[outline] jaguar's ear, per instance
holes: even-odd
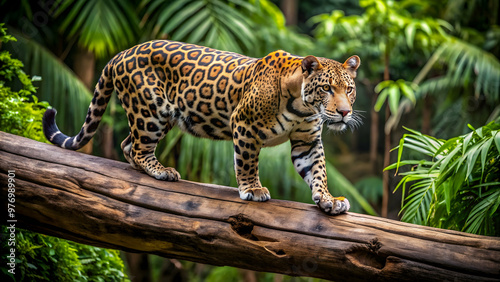
[[[350,57],[344,62],[343,67],[350,73],[353,78],[355,78],[357,74],[356,71],[358,68],[360,64],[360,58],[356,55],[354,55]]]
[[[302,60],[302,68],[304,76],[304,77],[308,77],[309,76],[313,73],[317,71],[322,69],[323,67],[315,56],[309,55]]]

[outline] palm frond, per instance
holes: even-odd
[[[490,234],[494,232],[494,228],[491,219],[493,215],[497,210],[500,203],[500,183],[495,183],[496,189],[484,193],[483,198],[480,202],[475,205],[471,211],[467,219],[466,223],[464,227],[464,231],[470,233]]]
[[[242,53],[244,49],[249,51],[256,43],[256,39],[252,29],[252,23],[248,18],[255,10],[253,6],[243,1],[233,1],[211,0],[202,1],[190,0],[192,1],[178,0],[173,2],[167,2],[166,1],[147,1],[144,5],[145,13],[142,22],[146,30],[150,32],[152,37],[167,37],[170,39],[204,45],[219,49]]]
[[[403,177],[394,191],[402,187],[402,193],[406,196],[406,187],[410,185],[409,191],[402,205],[403,221],[487,235],[500,234],[499,226],[492,219],[498,212],[497,208],[500,204],[500,120],[496,120],[467,134],[444,141],[413,131],[402,138],[398,150],[398,161],[385,169],[395,169],[408,165],[412,165],[412,170],[400,173]],[[433,157],[433,161],[419,160],[402,160],[402,153],[403,147]]]
[[[449,70],[445,76],[437,79],[432,79],[425,82],[420,85],[419,93],[442,93],[441,90],[459,87],[465,87],[474,84],[475,95],[479,95],[483,93],[491,103],[500,103],[500,63],[498,59],[490,53],[464,41],[454,38],[448,41],[443,43],[435,52],[429,61],[432,65],[437,62],[442,62],[448,65]]]
[[[55,13],[55,17],[66,13],[63,21],[60,30],[67,33],[68,37],[73,38],[78,38],[78,43],[93,52],[97,58],[104,58],[113,55],[119,51],[124,49],[134,43],[137,34],[138,20],[137,14],[134,10],[130,1],[117,1],[113,0],[109,1],[89,0],[71,0],[69,1],[64,1]]]
[[[423,225],[427,224],[430,212],[430,208],[435,190],[435,180],[436,182],[435,174],[431,173],[419,174],[415,173],[415,174],[405,176],[404,181],[407,182],[415,182],[410,188],[409,194],[406,198],[406,202],[402,209],[403,214],[402,221]]]

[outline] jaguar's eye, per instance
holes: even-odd
[[[323,85],[322,89],[325,91],[328,91],[326,92],[330,91],[330,85]]]
[[[353,89],[353,87],[348,87],[346,91],[348,95],[349,94],[352,93]]]

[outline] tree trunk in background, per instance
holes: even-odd
[[[132,282],[148,282],[152,281],[150,273],[151,273],[150,268],[148,254],[132,253],[126,253],[126,257],[129,273],[129,277]]]
[[[282,11],[285,17],[286,21],[286,25],[295,25],[297,24],[298,12],[297,14],[298,8],[298,1],[296,0],[281,0],[280,5]]]
[[[88,89],[92,89],[94,77],[95,67],[95,58],[94,54],[90,51],[86,49],[79,47],[74,59],[74,72],[80,79]]]
[[[256,272],[251,270],[243,269],[239,269],[240,274],[243,279],[243,281],[248,282],[258,282]]]
[[[118,160],[119,159],[117,151],[116,152],[115,147],[113,135],[113,127],[108,124],[103,124],[102,129],[102,140],[103,156],[106,158]]]
[[[86,49],[79,47],[75,55],[74,60],[74,65],[73,70],[79,79],[83,82],[86,87],[92,91],[92,85],[94,77],[95,69],[95,57],[93,53]],[[78,151],[80,151],[88,154],[92,154],[93,142],[92,138],[83,148]]]
[[[431,99],[427,94],[424,99],[424,103],[422,111],[422,127],[421,131],[423,134],[430,135],[431,127],[431,108],[432,106]]]
[[[377,157],[379,133],[378,131],[379,121],[379,117],[378,113],[374,109],[375,103],[377,99],[378,95],[374,92],[373,92],[370,116],[371,116],[370,137],[370,146],[369,159],[371,166],[373,175],[379,175],[380,171],[377,165],[378,164]],[[372,86],[371,90],[374,91]]]
[[[386,218],[388,214],[389,194],[389,171],[383,171],[383,190],[382,205],[381,216]],[[385,137],[384,148],[384,157],[383,168],[389,166],[390,162],[391,138],[391,132],[386,132],[385,127],[384,128]],[[384,56],[384,80],[389,80],[390,78],[389,68],[390,56],[390,51],[387,43],[386,50]],[[389,105],[386,102],[385,109],[385,118],[386,124],[391,114]]]
[[[160,272],[160,276],[157,281],[166,282],[185,282],[189,281],[189,275],[185,269],[183,268],[182,264],[179,260],[175,259],[169,259],[165,258],[164,261],[163,265]]]
[[[383,171],[383,178],[382,176],[383,184],[383,192],[382,205],[381,216],[387,218],[388,214],[389,199],[390,191],[390,183],[389,171]],[[384,157],[383,168],[384,168],[390,165],[390,161],[391,139],[391,132],[385,132],[384,149]],[[386,104],[385,115],[386,116],[385,121],[387,121],[391,114],[390,112],[390,108],[388,104]]]
[[[371,97],[370,126],[370,133],[369,156],[369,162],[372,175],[379,175],[379,171],[377,167],[377,153],[379,133],[378,132],[379,120],[378,113],[374,109],[375,104],[378,97],[377,93],[374,92],[374,86],[369,79],[366,78],[361,81],[366,88],[367,91]]]

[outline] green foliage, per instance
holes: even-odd
[[[14,59],[8,51],[0,51],[0,130],[8,132],[26,137],[30,137],[41,142],[45,142],[45,138],[41,130],[41,120],[43,113],[49,104],[45,102],[38,102],[37,97],[33,95],[37,89],[32,85],[32,81],[40,80],[36,77],[32,79],[22,71],[23,64],[20,60]],[[4,24],[0,24],[0,44],[16,40],[13,36],[7,35],[6,28],[3,28]],[[17,91],[8,86],[16,83],[21,85]]]
[[[237,268],[229,267],[225,266],[227,267],[218,267],[211,271],[205,281],[208,282],[220,282],[218,281],[236,282],[241,281],[241,276]]]
[[[395,190],[401,188],[404,196],[409,190],[402,209],[403,214],[402,221],[442,228],[458,230],[476,234],[500,236],[500,211],[498,207],[500,203],[500,119],[474,130],[467,134],[447,140],[437,139],[409,129],[410,133],[403,136],[398,147],[398,161],[385,169],[398,169],[402,166],[408,165],[412,166],[410,171],[400,173],[403,177]],[[402,160],[403,148],[431,157],[431,160]]]
[[[414,104],[416,103],[416,99],[414,93],[417,88],[416,84],[405,81],[401,79],[396,81],[388,80],[383,81],[378,84],[375,88],[375,92],[379,94],[376,101],[374,108],[378,113],[387,99],[392,114],[397,114],[398,110],[399,104],[401,97],[405,97],[409,100]]]
[[[326,160],[327,178],[328,176],[329,189],[332,193],[333,196],[337,196],[341,195],[347,197],[351,204],[351,208],[350,211],[355,212],[361,212],[363,211],[370,215],[376,216],[378,215],[371,205],[369,203],[363,194],[362,194],[353,186],[351,182],[336,169],[330,161]]]
[[[360,15],[354,15],[346,16],[342,10],[335,10],[328,14],[321,14],[311,18],[309,23],[317,25],[314,31],[316,37],[322,42],[340,49],[340,52],[349,52],[356,51],[364,57],[372,57],[380,63],[381,55],[387,52],[396,52],[390,55],[395,56],[399,52],[407,52],[411,50],[418,50],[425,53],[438,45],[446,34],[443,27],[451,28],[449,24],[444,21],[419,16],[414,13],[410,13],[410,9],[414,9],[425,4],[411,1],[367,0],[362,0],[359,5],[366,10]]]
[[[176,166],[183,177],[192,180],[196,180],[207,183],[216,183],[231,186],[236,186],[236,180],[233,168],[233,151],[232,142],[224,141],[217,142],[207,139],[201,139],[188,134],[184,134],[177,128],[170,133],[174,136],[169,136],[168,141],[180,138],[180,143],[181,149],[178,156]],[[168,151],[163,151],[162,155],[167,155]]]
[[[14,276],[16,281],[109,281],[125,281],[127,279],[124,273],[124,266],[118,251],[99,248],[79,244],[69,241],[24,230],[16,229],[16,272]],[[7,246],[7,240],[2,240],[2,261],[7,261],[6,258],[8,251],[11,247]],[[8,234],[7,228],[2,226],[2,234]],[[2,271],[6,274],[5,265],[1,265]]]
[[[78,256],[75,249],[68,241],[31,232],[18,229],[16,231],[16,274],[15,276],[17,281],[67,281],[78,280],[81,274],[79,264]],[[2,234],[7,234],[6,227],[2,225]]]
[[[48,49],[35,40],[25,37],[18,33],[12,32],[18,38],[18,43],[10,46],[4,46],[15,53],[24,62],[28,61],[29,63],[27,71],[42,76],[43,80],[39,82],[39,87],[37,94],[40,100],[50,101],[52,106],[58,110],[58,115],[57,124],[64,132],[73,132],[80,128],[82,124],[92,97],[92,94],[70,68],[66,65]]]
[[[252,23],[260,23],[256,27],[252,29],[258,41],[256,45],[252,46],[252,49],[248,50],[248,55],[261,57],[273,51],[286,48],[286,51],[293,54],[305,56],[311,54],[311,50],[315,49],[315,44],[309,36],[299,33],[294,29],[286,25],[285,17],[279,8],[270,1],[268,0],[253,0],[249,1],[254,5],[256,11],[250,14]]]
[[[124,264],[120,256],[120,251],[108,249],[73,243],[77,251],[78,257],[81,267],[82,277],[79,279],[85,281],[97,282],[120,281],[128,280],[124,272]]]

